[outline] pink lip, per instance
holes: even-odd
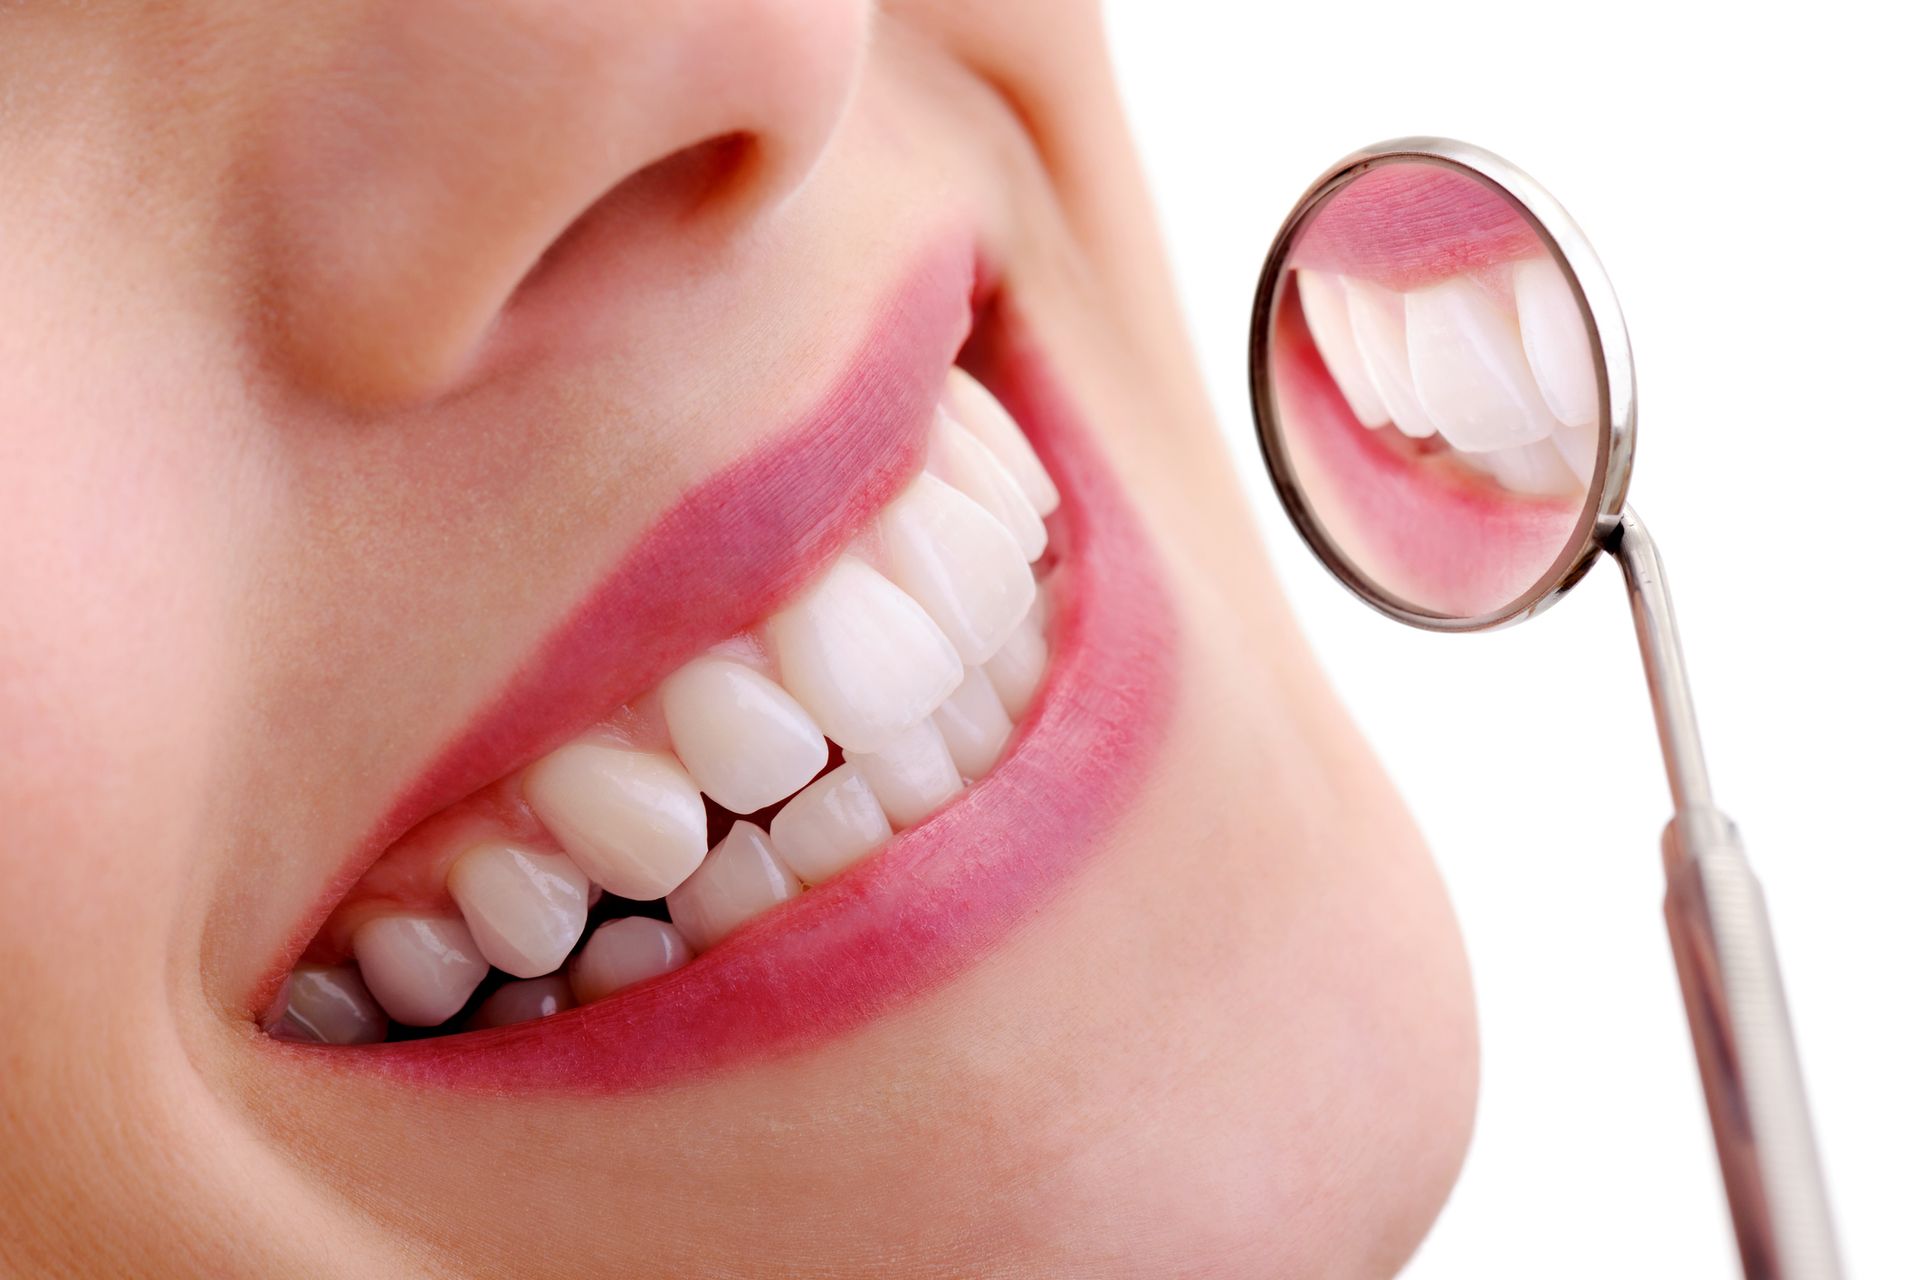
[[[1062,490],[1050,676],[1013,749],[983,784],[852,871],[753,922],[679,972],[547,1020],[455,1036],[338,1050],[263,1041],[269,1052],[338,1054],[337,1061],[429,1084],[593,1092],[641,1088],[836,1035],[945,980],[1044,906],[1054,888],[1083,863],[1131,796],[1164,733],[1173,691],[1175,621],[1143,533],[1043,359],[998,309],[972,338],[969,363],[1027,429]],[[966,260],[946,253],[909,283],[844,383],[802,427],[707,483],[660,521],[490,711],[410,788],[285,957],[287,966],[336,900],[394,837],[424,816],[535,755],[704,647],[760,618],[823,565],[919,465],[932,405],[968,320]]]
[[[1321,519],[1357,566],[1384,589],[1419,607],[1451,616],[1470,617],[1496,612],[1521,595],[1558,556],[1578,521],[1585,496],[1533,497],[1510,493],[1495,482],[1428,453],[1390,427],[1370,431],[1356,417],[1326,369],[1308,331],[1291,275],[1273,322],[1272,384],[1293,464]]]
[[[1296,266],[1365,279],[1406,292],[1444,278],[1536,255],[1542,251],[1539,235],[1505,195],[1456,171],[1426,162],[1399,162],[1382,165],[1353,180],[1319,208],[1294,247],[1291,262]]]

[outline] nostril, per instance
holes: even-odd
[[[716,233],[751,203],[746,197],[757,184],[756,177],[764,167],[763,149],[754,134],[733,131],[690,145],[628,175],[600,196],[554,238],[515,286],[507,304],[510,308],[542,290],[548,281],[564,272],[564,264],[586,247],[608,237],[636,238],[667,231],[682,237],[708,223]]]

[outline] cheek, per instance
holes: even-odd
[[[9,985],[15,998],[47,1001],[28,1015],[42,1026],[97,1020],[103,1006],[130,999],[143,965],[157,975],[189,871],[186,862],[203,810],[213,726],[220,717],[221,572],[229,553],[218,528],[233,506],[218,482],[218,459],[196,455],[191,433],[160,421],[150,388],[118,405],[99,392],[66,397],[57,405],[0,391],[8,465],[0,468],[0,544],[8,548],[0,573],[0,732],[8,761],[0,776],[0,862],[10,891],[0,897],[0,933],[18,953]]]

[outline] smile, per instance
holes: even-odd
[[[1123,808],[1158,743],[1171,695],[1173,626],[1150,552],[1083,427],[1001,302],[966,308],[968,281],[942,257],[905,286],[857,364],[801,427],[705,483],[659,521],[579,615],[556,630],[512,689],[405,794],[370,860],[352,865],[260,1015],[281,1053],[356,1046],[329,1059],[450,1081],[620,1088],[649,1083],[841,1030],[950,975],[1033,913]],[[543,712],[539,703],[577,704],[624,673],[634,691],[578,719]]]

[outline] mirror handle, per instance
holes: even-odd
[[[1838,1249],[1764,898],[1732,823],[1714,806],[1662,561],[1644,525],[1629,507],[1604,535],[1603,545],[1621,562],[1676,812],[1662,839],[1667,878],[1667,922],[1737,1241],[1748,1280],[1840,1280]]]

